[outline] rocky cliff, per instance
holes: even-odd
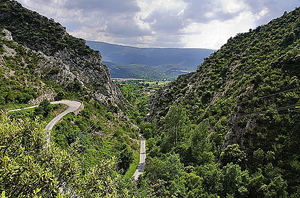
[[[0,4],[0,27],[4,35],[7,39],[12,40],[17,44],[21,45],[29,51],[37,56],[38,60],[34,66],[34,73],[45,79],[58,83],[65,88],[76,87],[85,89],[88,95],[105,104],[123,104],[125,101],[118,87],[114,85],[111,80],[108,68],[102,64],[102,59],[100,53],[91,49],[85,45],[85,41],[74,37],[68,34],[65,28],[58,23],[56,23],[53,19],[49,19],[34,12],[22,7],[18,2],[9,0],[2,0]]]

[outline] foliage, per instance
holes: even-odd
[[[124,175],[124,178],[127,179],[131,179],[135,172],[138,167],[140,158],[140,153],[138,152],[133,152],[133,159],[131,163],[128,168],[128,169]]]
[[[165,197],[172,196],[170,195],[176,196],[180,196],[184,195],[185,191],[184,182],[182,178],[184,175],[184,171],[183,166],[180,162],[179,155],[164,155],[163,160],[156,158],[149,158],[149,165],[146,166],[146,173],[152,173],[145,176],[150,178],[148,185],[152,186],[154,192],[149,196]]]
[[[220,194],[223,197],[228,196],[228,194],[234,197],[247,197],[248,195],[248,188],[247,190],[249,180],[249,176],[247,171],[242,171],[240,166],[236,164],[230,163],[223,167],[220,177],[220,184],[219,188]]]
[[[145,125],[144,130],[151,137],[148,142],[146,174],[142,182],[144,191],[151,192],[157,190],[157,186],[167,186],[177,180],[172,178],[161,181],[157,179],[165,174],[147,167],[160,166],[166,161],[166,155],[178,155],[184,170],[185,179],[183,183],[185,190],[184,197],[285,197],[298,195],[300,158],[299,141],[299,121],[300,117],[298,106],[300,102],[299,95],[300,82],[299,77],[299,50],[300,45],[299,24],[300,8],[293,11],[273,20],[268,24],[229,39],[227,43],[205,60],[196,72],[180,76],[174,81],[158,91],[149,101],[150,113],[147,120],[156,124],[152,126]],[[162,196],[172,196],[167,189],[160,188]],[[155,178],[150,176],[155,173]]]
[[[239,149],[239,145],[237,144],[231,144],[233,145],[228,145],[221,154],[220,156],[220,160],[223,165],[227,165],[225,164],[232,162],[236,164],[243,165],[245,165],[246,155],[244,152]]]
[[[208,122],[204,121],[205,122],[200,123],[195,129],[191,131],[191,154],[195,163],[198,164],[202,164],[210,162],[214,160],[214,156],[212,152],[212,145],[209,139],[209,133]]]
[[[45,99],[46,100],[43,100],[35,110],[34,112],[35,116],[42,115],[43,117],[47,117],[52,111],[52,109],[51,105],[49,101]]]
[[[132,163],[133,159],[133,153],[129,147],[125,144],[122,144],[124,145],[120,148],[122,149],[120,153],[118,167],[121,171],[122,169],[124,174],[128,169],[130,164]]]
[[[18,122],[14,120],[10,120],[6,115],[1,115],[0,120],[0,142],[1,140],[0,157],[1,166],[0,171],[0,191],[5,192],[5,196],[10,197],[32,197],[36,196],[49,197],[55,197],[61,194],[73,194],[91,197],[100,197],[107,196],[126,195],[126,189],[119,189],[123,182],[116,171],[114,159],[106,162],[100,161],[97,166],[86,170],[86,174],[82,174],[83,169],[80,157],[77,152],[78,145],[74,144],[67,150],[61,150],[53,144],[46,148],[46,139],[45,132],[41,125],[36,121],[29,121],[28,119],[22,122]]]

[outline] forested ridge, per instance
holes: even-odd
[[[153,196],[166,197],[174,195],[180,197],[296,197],[300,197],[300,158],[299,137],[300,122],[299,101],[300,49],[300,8],[288,13],[284,13],[282,17],[273,20],[269,23],[229,39],[227,43],[205,60],[196,72],[182,76],[161,90],[150,100],[148,121],[153,123],[145,135],[148,139],[148,158],[145,177],[143,183]]]

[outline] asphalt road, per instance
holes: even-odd
[[[24,110],[38,107],[38,105],[34,105],[36,106],[32,106],[18,109],[10,110],[7,112],[12,112]]]
[[[62,101],[55,101],[50,103],[53,104],[64,104],[68,106],[68,109],[67,109],[63,112],[50,121],[45,128],[47,131],[48,132],[47,137],[47,147],[49,146],[50,142],[50,134],[53,127],[66,115],[71,112],[74,112],[80,108],[81,104],[80,102],[76,101],[64,100],[60,100]],[[38,105],[33,106],[24,108],[16,109],[8,111],[9,112],[19,111],[29,109],[38,107]]]
[[[133,176],[134,180],[138,180],[139,176],[143,174],[145,166],[146,152],[145,145],[146,141],[142,136],[140,137],[141,141],[140,154],[140,161],[136,171],[135,172]]]
[[[67,108],[65,111],[58,115],[53,119],[49,122],[45,128],[48,132],[47,137],[47,144],[49,147],[50,141],[50,133],[52,129],[63,117],[69,113],[74,112],[79,109],[79,108],[81,105],[81,103],[77,101],[61,100],[63,101],[59,101],[51,102],[51,104],[64,104],[68,106],[68,110]]]

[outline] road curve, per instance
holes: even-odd
[[[133,176],[134,181],[135,180],[138,180],[139,176],[143,174],[145,167],[146,151],[145,145],[146,141],[141,135],[140,137],[141,142],[140,151],[140,159],[139,164]]]
[[[69,113],[74,112],[80,108],[81,104],[80,102],[76,101],[64,100],[59,101],[49,102],[52,104],[64,104],[68,106],[68,110],[67,108],[65,111],[58,115],[53,119],[49,122],[45,128],[47,132],[47,148],[50,144],[50,134],[52,129],[63,117]],[[9,112],[12,112],[24,110],[38,107],[38,105],[33,106],[24,108],[17,109],[7,111]]]
[[[47,148],[50,144],[50,136],[52,128],[66,115],[69,113],[77,111],[80,108],[81,104],[81,103],[77,101],[63,100],[61,101],[55,101],[50,103],[53,104],[64,104],[68,106],[68,109],[67,109],[63,112],[50,121],[45,128],[47,132]],[[140,151],[140,159],[139,164],[133,176],[134,181],[135,180],[138,180],[139,176],[143,174],[145,166],[146,152],[145,143],[146,145],[146,141],[141,135],[140,138],[141,142]],[[38,105],[34,106],[18,109],[7,111],[10,112],[18,111],[22,110],[34,108],[38,107]]]
[[[53,104],[64,104],[68,106],[68,110],[67,108],[65,111],[58,115],[53,119],[49,122],[45,128],[48,132],[47,137],[47,146],[49,146],[50,142],[50,133],[52,129],[63,117],[69,113],[74,112],[80,108],[81,104],[81,103],[77,101],[63,100],[61,101],[55,101],[50,103]]]

